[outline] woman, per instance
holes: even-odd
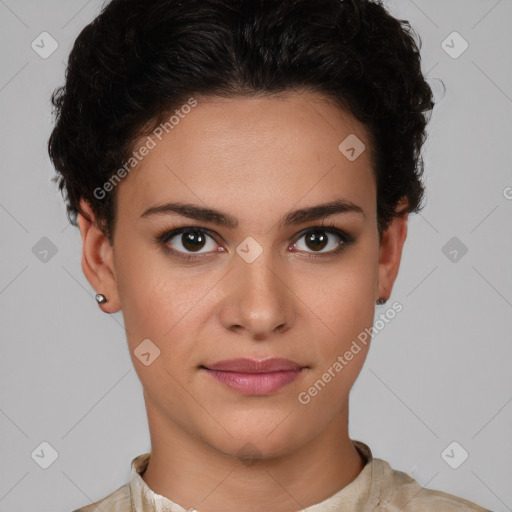
[[[131,481],[103,499],[79,510],[137,511],[311,511],[484,511],[480,506],[458,497],[422,487],[410,477],[373,457],[367,444],[348,438],[349,394],[369,351],[375,306],[389,300],[398,271],[410,213],[420,211],[423,196],[421,148],[434,97],[421,72],[419,51],[407,23],[395,19],[377,2],[366,0],[223,1],[219,0],[112,0],[80,34],[71,52],[65,86],[53,94],[57,122],[49,142],[49,152],[58,173],[59,187],[66,194],[69,220],[80,228],[83,248],[82,268],[104,313],[122,311],[132,360],[143,387],[152,448],[132,461]],[[396,314],[402,307],[397,302],[388,309]]]

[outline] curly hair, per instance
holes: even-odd
[[[408,198],[407,212],[420,212],[424,198],[422,146],[426,139],[426,126],[434,106],[433,93],[421,72],[421,40],[407,22],[392,17],[378,0],[113,0],[103,6],[99,15],[80,32],[69,56],[64,86],[56,88],[51,96],[55,125],[48,142],[48,152],[57,172],[54,178],[65,200],[69,222],[76,226],[78,213],[91,220],[81,208],[80,199],[89,203],[99,227],[112,244],[115,224],[116,190],[100,199],[95,192],[129,159],[137,140],[153,131],[171,113],[194,95],[231,98],[295,91],[319,92],[362,122],[370,135],[377,192],[377,222],[380,237],[394,216],[399,215],[397,206],[402,198]]]

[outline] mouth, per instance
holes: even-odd
[[[297,379],[304,371],[307,367],[303,366],[291,360],[274,358],[261,361],[249,359],[235,359],[222,361],[206,366],[202,365],[199,367],[218,381],[232,389],[246,395],[266,395],[274,393],[283,387]]]

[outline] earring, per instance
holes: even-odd
[[[95,298],[98,304],[100,305],[108,302],[107,297],[106,299],[105,295],[99,293],[97,294],[96,294]]]
[[[376,301],[377,306],[378,305],[382,305],[386,303],[388,299],[380,298]]]

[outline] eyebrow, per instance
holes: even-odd
[[[218,210],[187,203],[171,202],[164,204],[150,207],[141,214],[140,218],[146,218],[155,215],[165,215],[176,214],[193,219],[213,223],[224,226],[230,229],[235,229],[238,225],[238,219],[228,214]],[[296,225],[307,222],[320,219],[337,214],[344,213],[356,213],[365,216],[363,209],[358,205],[350,201],[343,199],[339,199],[334,201],[310,207],[295,210],[284,215],[279,221],[279,225],[284,226]]]

